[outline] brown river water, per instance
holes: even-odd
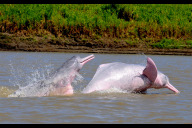
[[[43,79],[48,74],[60,66],[68,59],[75,55],[82,57],[89,55],[88,53],[53,53],[40,52],[42,53],[34,52],[0,52],[0,123],[47,123],[68,123],[72,124],[81,123],[105,123],[109,124],[119,123],[130,124],[157,123],[164,124],[168,123],[173,124],[192,123],[192,56],[179,56],[157,55],[113,54],[94,54],[96,58],[89,62],[81,69],[80,74],[84,77],[80,80],[73,83],[75,90],[75,94],[72,96],[60,96],[38,97],[8,97],[8,95],[12,93],[20,87],[25,86],[39,80]],[[114,62],[119,62],[139,64],[146,64],[146,55],[152,58],[156,64],[158,69],[168,76],[171,84],[175,86],[180,92],[180,94],[173,94],[169,89],[149,89],[147,94],[133,94],[115,90],[111,90],[104,92],[100,92],[88,94],[82,94],[81,92],[86,86],[92,78],[95,73],[97,68],[100,64]]]

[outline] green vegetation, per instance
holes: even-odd
[[[127,40],[132,40],[131,45],[135,45],[132,43],[140,40],[144,42],[148,42],[152,48],[192,48],[192,4],[162,4],[116,4],[4,4],[6,5],[0,4],[0,32],[16,33],[25,31],[29,34],[34,34],[46,37],[45,31],[51,33],[57,37],[75,37],[81,37],[85,39],[86,37],[99,38],[97,37],[115,38]]]
[[[181,40],[166,39],[162,39],[161,41],[156,43],[152,44],[152,47],[157,48],[164,49],[162,48],[176,49],[191,48],[192,48],[192,43],[191,45],[192,42],[188,41],[185,42]]]

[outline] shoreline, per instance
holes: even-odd
[[[126,44],[124,40],[109,39],[110,38],[95,39],[87,38],[86,41],[83,39],[67,37],[62,37],[54,38],[51,36],[46,37],[46,38],[42,36],[15,36],[15,34],[4,33],[0,33],[0,51],[17,51],[38,52],[56,52],[77,53],[94,53],[115,54],[139,54],[141,53],[155,55],[177,55],[192,56],[192,49],[165,49],[153,48],[142,45],[146,43],[138,43],[138,45],[131,46],[130,44]]]
[[[32,52],[56,52],[73,53],[92,53],[109,54],[139,54],[144,53],[142,54],[157,55],[175,55],[188,56],[192,56],[192,50],[188,51],[190,50],[173,49],[169,50],[165,49],[150,49],[146,50],[136,49],[128,49],[124,50],[120,49],[121,51],[114,49],[110,49],[110,50],[103,48],[87,49],[85,48],[75,47],[73,48],[61,48],[57,49],[41,48],[30,48],[12,49],[4,49],[0,48],[0,51],[9,51]]]

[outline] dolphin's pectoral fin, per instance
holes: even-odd
[[[148,79],[152,82],[154,82],[157,77],[157,68],[154,62],[151,58],[148,57],[147,60],[147,65],[145,69],[143,70],[143,74],[148,77]]]

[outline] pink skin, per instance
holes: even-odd
[[[74,91],[73,93],[73,86],[72,88],[71,84],[67,85],[65,87],[61,87],[53,89],[49,94],[49,96],[69,96],[73,95]]]
[[[147,57],[147,63],[146,67],[142,66],[143,65],[128,64],[117,62],[105,64],[100,65],[95,74],[93,78],[87,86],[88,87],[84,88],[83,93],[90,93],[96,91],[106,90],[112,88],[118,88],[122,90],[127,90],[125,91],[131,92],[142,93],[147,91],[147,89],[152,88],[158,89],[163,88],[167,88],[174,92],[175,93],[180,93],[174,86],[169,83],[168,77],[159,71],[158,71],[156,66],[154,62],[151,58]]]
[[[70,74],[71,74],[68,82],[65,82],[69,84],[65,85],[62,81],[64,80],[62,78],[61,80],[57,82],[58,87],[57,87],[52,90],[51,91],[49,94],[50,95],[69,96],[73,95],[74,91],[73,92],[73,88],[71,84],[75,77],[75,73],[76,74],[75,72],[78,72],[79,72],[79,71],[84,65],[85,64],[91,60],[94,59],[94,55],[89,55],[91,56],[88,56],[84,58],[77,60],[79,61],[78,66],[78,68],[77,69],[72,71]]]

